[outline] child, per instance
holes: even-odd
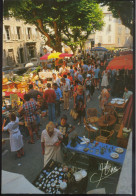
[[[15,152],[17,152],[17,156],[18,158],[24,155],[23,142],[22,136],[19,129],[19,124],[21,125],[25,124],[23,122],[19,122],[19,120],[14,113],[10,113],[9,118],[10,118],[10,122],[4,127],[6,121],[4,118],[2,129],[2,131],[4,131],[8,130],[10,133],[10,142],[11,152],[17,151]]]
[[[63,142],[66,146],[68,143],[68,134],[72,132],[75,128],[73,125],[73,127],[67,123],[67,117],[68,116],[64,115],[61,117],[61,121],[56,125],[56,129],[57,127],[63,135],[63,137],[62,144]],[[71,128],[69,131],[68,128]]]
[[[63,143],[61,143],[61,147],[64,157],[65,160],[67,157],[67,151],[66,146],[68,143],[68,134],[72,132],[75,128],[73,125],[73,127],[67,123],[67,116],[64,114],[61,118],[61,122],[59,122],[56,126],[56,128],[60,130],[60,131],[63,135],[63,138],[61,142]],[[68,128],[71,128],[69,131]]]

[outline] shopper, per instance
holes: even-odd
[[[63,94],[64,104],[64,110],[69,110],[69,102],[70,90],[70,86],[69,82],[67,82],[65,78],[62,78],[61,80],[62,84],[61,89]]]
[[[23,114],[25,119],[25,125],[27,126],[29,133],[30,137],[30,141],[29,139],[28,143],[33,144],[34,144],[33,131],[35,131],[37,138],[38,139],[39,139],[37,126],[36,121],[36,117],[37,105],[35,101],[31,101],[30,98],[31,97],[27,94],[25,94],[24,97],[24,101],[25,103],[20,107],[18,112],[21,114]]]
[[[44,167],[46,166],[48,162],[52,159],[55,161],[62,162],[63,159],[62,158],[60,145],[58,144],[60,144],[59,139],[62,139],[62,133],[57,129],[55,127],[54,123],[50,121],[46,126],[46,129],[43,130],[41,135],[41,139],[42,153],[44,156]]]
[[[53,86],[54,89],[56,94],[56,98],[55,107],[56,114],[59,118],[60,114],[60,105],[62,98],[62,94],[60,89],[57,85],[57,83],[54,83]]]
[[[10,134],[10,142],[11,152],[17,152],[17,157],[19,158],[24,155],[23,142],[23,136],[22,136],[20,131],[19,129],[19,125],[23,125],[25,123],[19,122],[18,116],[17,118],[15,114],[16,113],[10,113],[9,117],[10,121],[5,127],[5,123],[6,121],[4,118],[2,129],[2,131],[4,131],[8,130]]]
[[[49,89],[45,90],[45,91],[43,95],[44,101],[47,102],[48,108],[49,121],[51,121],[55,122],[56,118],[55,120],[55,106],[56,98],[56,94],[54,90],[54,89],[51,88],[51,84],[49,83],[47,83],[47,88]]]

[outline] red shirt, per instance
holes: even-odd
[[[56,94],[54,90],[52,89],[47,89],[46,91],[45,89],[45,93],[44,91],[43,97],[47,103],[55,103],[56,98]]]

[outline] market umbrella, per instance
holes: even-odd
[[[109,51],[105,48],[103,47],[96,47],[92,49],[90,50],[92,51]]]
[[[57,52],[55,53],[49,53],[51,54],[48,53],[41,57],[40,56],[40,60],[46,60],[55,58],[59,58],[59,55],[62,53]]]
[[[72,57],[73,55],[74,54],[62,53],[58,56],[60,57],[64,57],[62,58],[67,57]]]
[[[59,55],[62,53],[57,52],[55,53],[51,53],[48,57],[48,59],[57,58],[59,58]]]
[[[133,68],[133,56],[134,55],[131,54],[127,55],[116,57],[110,61],[106,69],[108,70],[109,69],[113,70],[114,69],[118,70],[119,69],[127,69],[132,70]]]
[[[40,56],[40,60],[47,60],[49,55],[51,54],[49,53],[46,54],[41,57]]]

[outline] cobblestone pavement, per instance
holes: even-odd
[[[3,143],[2,150],[2,170],[22,174],[31,182],[33,182],[42,169],[43,167],[43,157],[41,149],[41,144],[40,140],[36,140],[35,139],[35,144],[29,144],[27,143],[28,139],[28,134],[25,130],[21,130],[22,133],[24,137],[24,147],[25,153],[24,157],[18,158],[16,158],[16,153],[10,152],[10,147],[9,140],[7,140],[4,145]],[[61,115],[66,114],[68,118],[68,123],[74,125],[76,127],[74,131],[69,135],[69,139],[71,138],[73,134],[77,133],[79,136],[88,135],[84,128],[83,123],[79,126],[77,125],[77,121],[74,121],[72,117],[70,115],[70,111],[72,107],[73,109],[73,99],[71,99],[70,102],[70,110],[68,111],[64,111],[63,108],[63,104],[61,104]],[[100,94],[100,90],[95,90],[95,92],[91,100],[87,104],[87,108],[91,107],[95,108],[100,112],[98,96]],[[39,134],[41,134],[42,130],[46,128],[45,127],[48,122],[48,117],[41,119],[41,124]],[[2,137],[5,138],[9,138],[8,133],[4,132]],[[58,121],[61,119],[59,118],[56,120]],[[34,134],[35,138],[36,139],[36,137]]]

